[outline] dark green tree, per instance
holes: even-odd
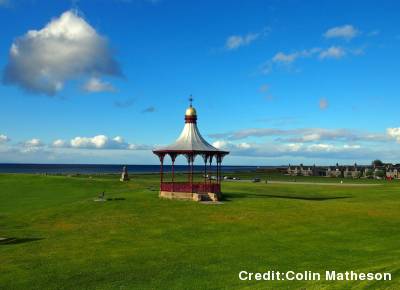
[[[377,159],[373,161],[372,162],[372,166],[374,166],[378,167],[383,166],[383,162],[381,160]]]

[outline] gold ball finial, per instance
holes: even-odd
[[[196,116],[197,114],[197,113],[195,109],[192,105],[193,99],[192,95],[190,95],[189,99],[190,105],[188,109],[186,111],[185,116]]]
[[[190,107],[186,110],[186,111],[185,115],[188,116],[196,116],[197,114],[196,110],[194,109],[196,108]]]

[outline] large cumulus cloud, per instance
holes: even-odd
[[[72,11],[67,11],[58,18],[54,19],[41,30],[30,30],[24,35],[17,38],[11,46],[9,54],[9,61],[5,68],[3,79],[4,83],[16,85],[30,92],[50,95],[54,95],[64,87],[66,81],[80,77],[86,78],[106,76],[113,76],[120,75],[120,69],[118,64],[113,55],[106,38],[98,34],[95,29],[88,24],[84,19]]]
[[[58,139],[53,142],[52,145],[53,148],[64,148],[87,149],[109,149],[132,150],[148,150],[152,148],[146,145],[140,145],[128,143],[120,136],[118,136],[111,138],[105,135],[97,135],[93,137],[76,137],[70,140],[69,142],[62,139]]]

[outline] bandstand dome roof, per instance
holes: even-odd
[[[211,154],[215,154],[226,155],[230,152],[217,149],[206,141],[201,135],[198,129],[197,124],[197,113],[195,108],[191,105],[187,109],[185,115],[185,125],[180,135],[176,141],[172,144],[168,146],[159,148],[152,151],[155,153],[180,153],[184,154],[186,153]]]

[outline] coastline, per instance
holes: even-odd
[[[57,174],[57,175],[80,174],[121,174],[123,166],[127,166],[128,172],[132,174],[150,174],[159,173],[160,168],[159,165],[136,165],[114,164],[51,164],[7,163],[0,163],[0,173],[10,173],[19,174],[23,173],[28,174],[48,174],[52,175]],[[222,166],[222,170],[225,172],[244,171],[253,171],[258,169],[277,168],[274,166],[231,166]],[[175,165],[175,171],[180,173],[183,172],[187,172],[187,165]],[[204,165],[194,165],[194,172],[202,172],[204,168]],[[171,167],[167,165],[163,167],[165,172],[169,172]],[[215,170],[214,166],[212,166],[212,170]]]

